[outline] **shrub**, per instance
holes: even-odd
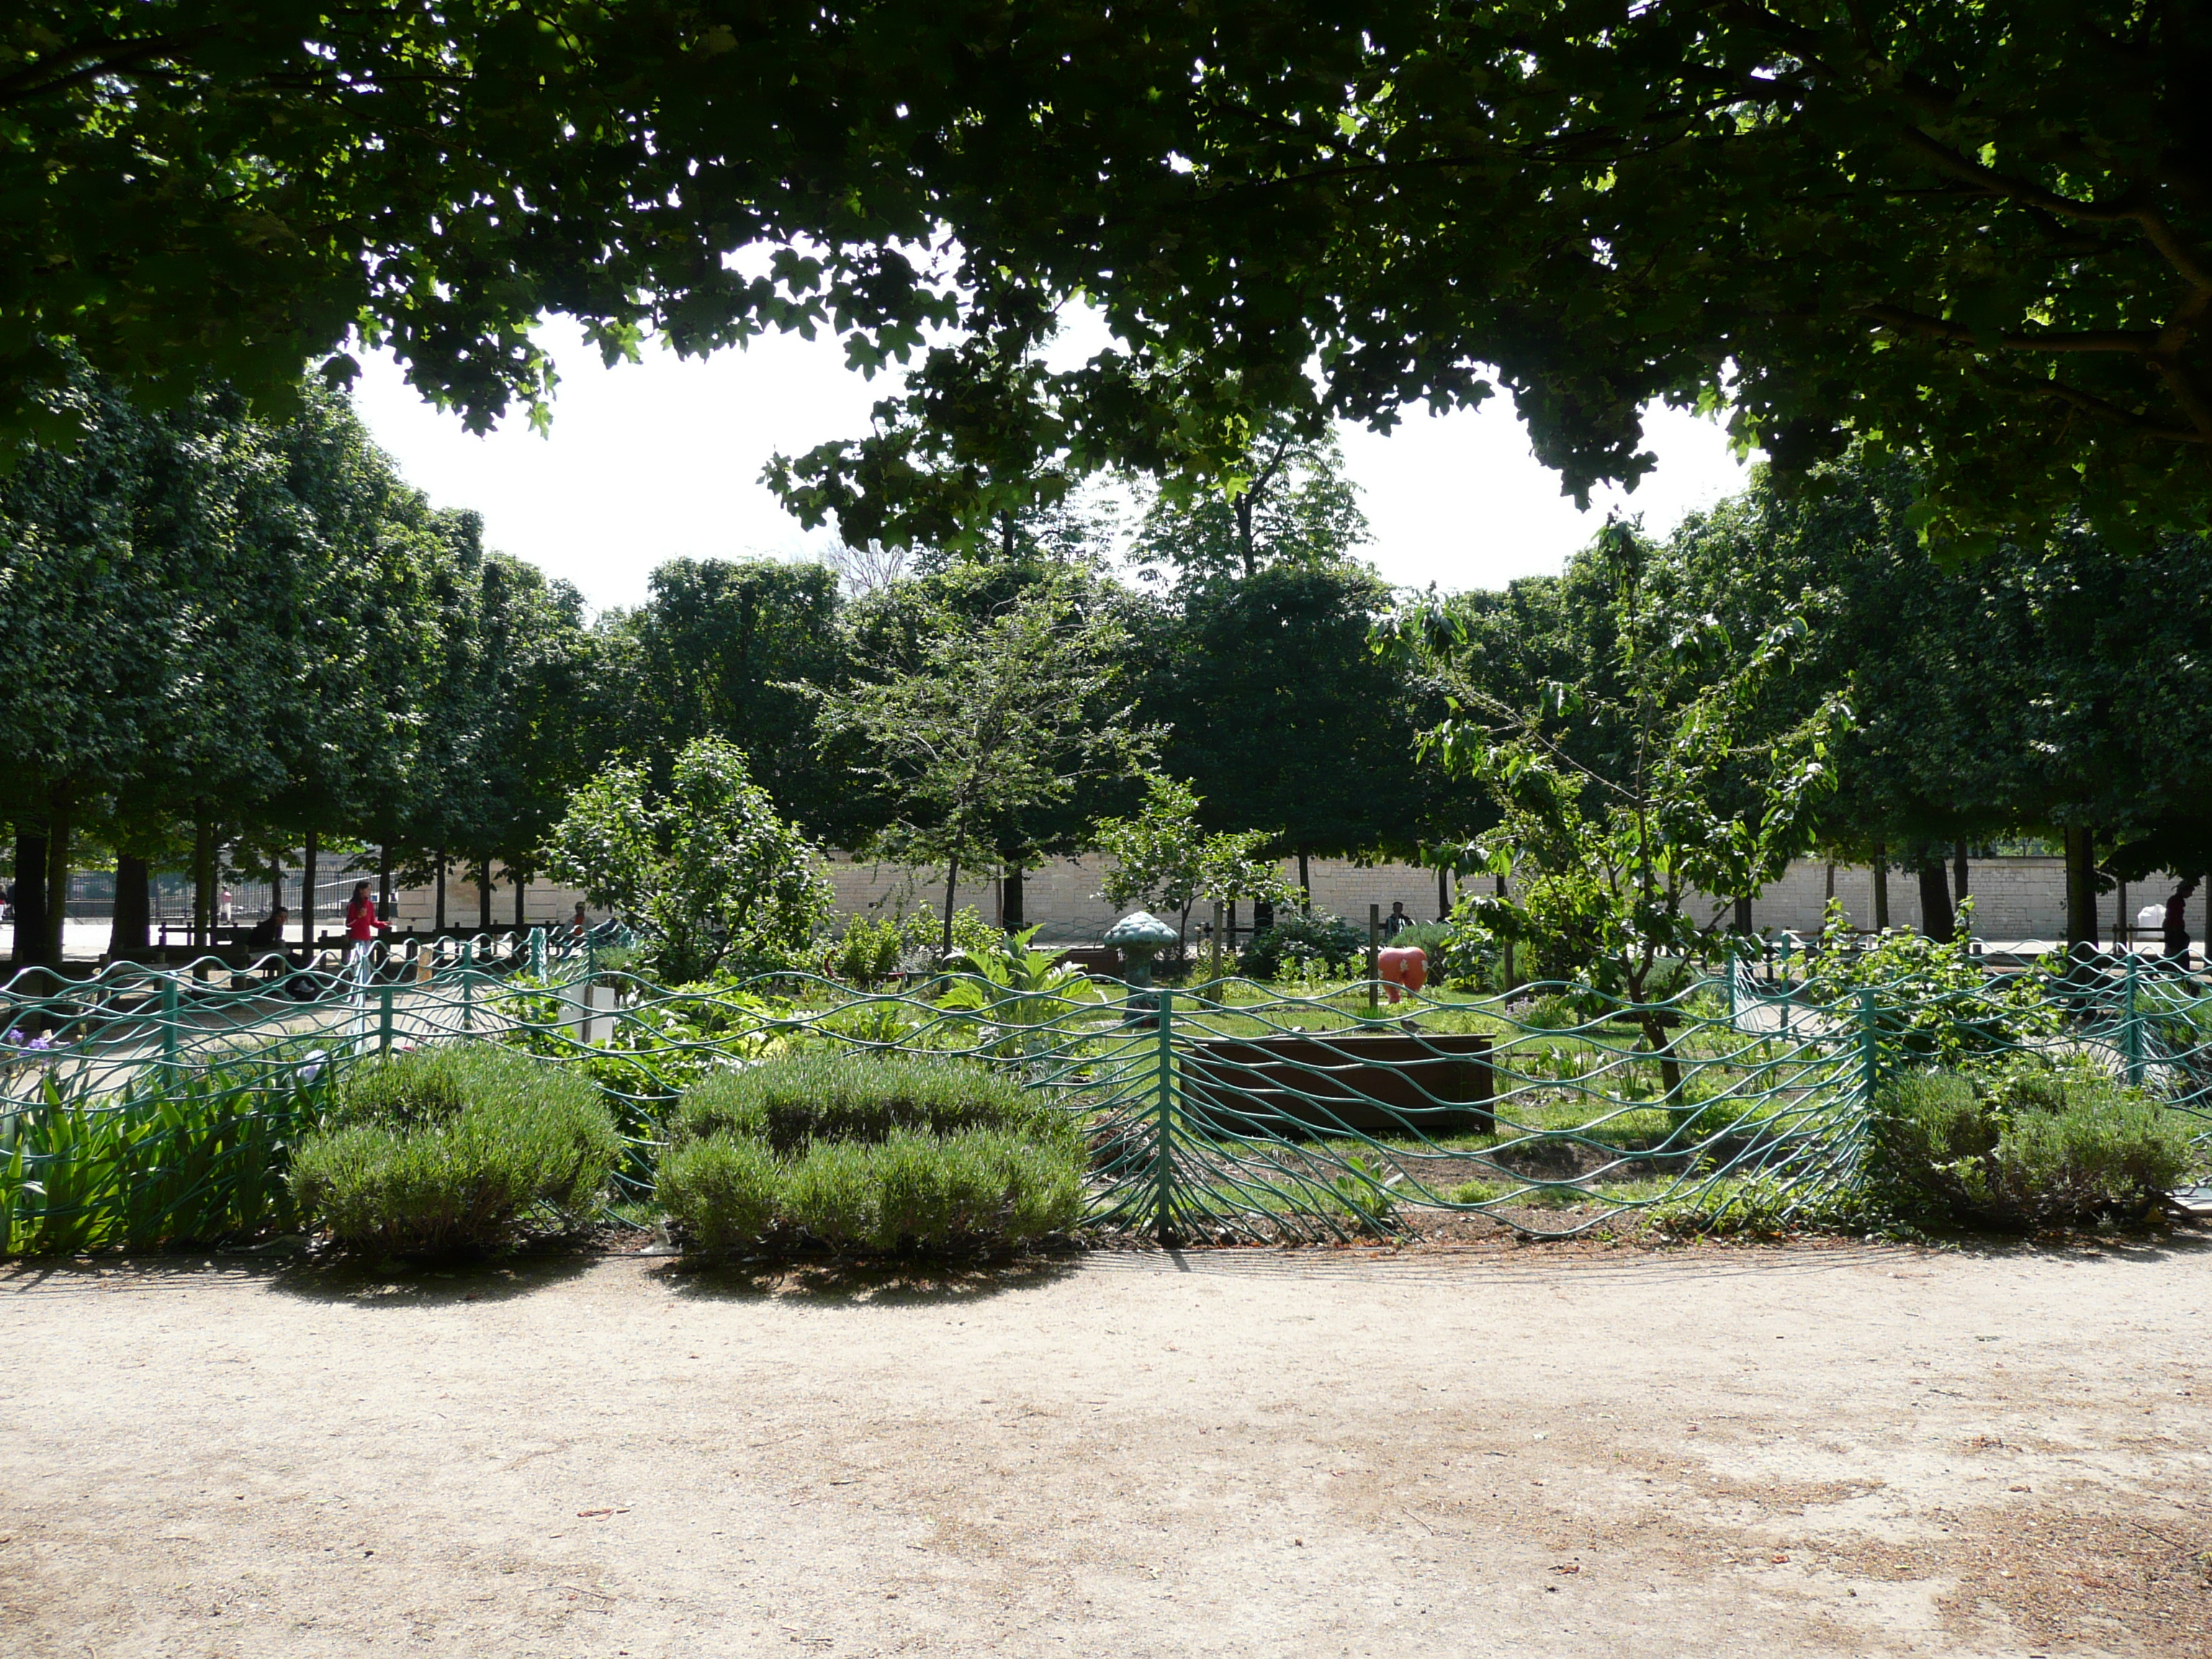
[[[779,1227],[798,1231],[838,1249],[878,1251],[961,1249],[987,1243],[1023,1243],[1073,1225],[1081,1215],[1085,1142],[1074,1119],[1008,1077],[969,1061],[816,1050],[702,1081],[683,1099],[661,1175],[661,1200],[699,1249],[725,1249]]]
[[[943,934],[942,914],[923,908],[907,913],[899,926],[904,951],[927,965],[936,965],[940,959]],[[957,908],[952,917],[952,954],[973,951],[989,952],[1005,949],[1005,933],[985,921],[974,905]]]
[[[2057,1066],[2024,1058],[1990,1072],[1924,1071],[1898,1078],[1877,1099],[1869,1173],[1875,1190],[1910,1212],[1931,1212],[1966,1224],[2010,1231],[2142,1215],[2188,1175],[2191,1162],[2189,1131],[2178,1116],[2138,1091],[2121,1087],[2083,1060]]]
[[[997,1129],[1050,1139],[1072,1139],[1076,1130],[1066,1115],[1006,1074],[965,1060],[816,1050],[709,1078],[687,1093],[677,1115],[678,1139],[704,1139],[725,1133],[760,1139],[780,1157],[792,1157],[811,1141],[881,1141],[898,1129],[911,1129],[944,1136],[968,1128]]]
[[[506,1245],[535,1221],[570,1225],[603,1189],[622,1148],[613,1122],[590,1080],[499,1045],[466,1044],[424,1050],[357,1066],[341,1083],[337,1105],[324,1127],[303,1141],[293,1158],[292,1187],[303,1216],[345,1247],[401,1254],[440,1255]]]
[[[784,1209],[791,1223],[834,1247],[882,1251],[955,1249],[989,1243],[1024,1243],[1074,1225],[1081,1213],[1081,1161],[1076,1148],[990,1129],[972,1128],[943,1137],[902,1130],[875,1142],[823,1142],[809,1147],[790,1169],[785,1189]]]
[[[760,1237],[777,1218],[782,1171],[765,1143],[751,1139],[720,1135],[669,1147],[664,1155],[659,1170],[657,1195],[672,1218],[683,1224],[696,1243],[707,1249],[726,1249]]]
[[[1332,973],[1343,973],[1355,958],[1364,956],[1366,942],[1364,936],[1343,920],[1318,911],[1310,915],[1292,914],[1279,918],[1273,926],[1255,934],[1240,958],[1239,969],[1247,977],[1265,980],[1278,978],[1285,969],[1318,963]]]
[[[1802,997],[1809,1003],[1836,1006],[1843,1017],[1856,1020],[1870,1004],[1881,1049],[1887,1060],[1948,1066],[2014,1050],[2034,1038],[2054,1035],[2064,1020],[2050,978],[2037,971],[1994,981],[1970,951],[1966,933],[1971,920],[1970,900],[1963,908],[1956,939],[1947,942],[1902,932],[1886,933],[1862,949],[1839,906],[1832,902]]]
[[[829,975],[866,990],[874,988],[896,971],[906,946],[899,924],[889,919],[855,915],[850,919],[842,936],[829,953],[824,966]]]

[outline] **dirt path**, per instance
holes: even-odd
[[[2206,1654],[2212,1651],[2212,1243],[2186,1239],[2128,1251],[1956,1256],[1875,1249],[1279,1255],[1116,1256],[933,1280],[703,1278],[619,1257],[391,1282],[229,1262],[0,1273],[0,1650],[12,1656],[685,1656],[780,1654],[1352,1655]]]

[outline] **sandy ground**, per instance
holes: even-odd
[[[2115,1250],[1955,1255],[1868,1248],[1115,1255],[935,1278],[700,1276],[641,1257],[554,1261],[393,1281],[256,1261],[18,1267],[0,1274],[0,1652],[29,1656],[663,1656],[785,1654],[1627,1655],[2212,1653],[2211,1241],[2183,1238]]]

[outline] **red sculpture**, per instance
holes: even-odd
[[[1425,984],[1426,967],[1425,952],[1420,947],[1385,947],[1378,951],[1378,975],[1386,988],[1389,1000],[1395,1005],[1401,1000],[1401,987],[1408,991],[1419,991]]]

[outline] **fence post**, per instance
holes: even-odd
[[[1724,960],[1724,970],[1727,983],[1726,1015],[1728,1024],[1732,1030],[1737,1028],[1738,1016],[1738,974],[1741,964],[1734,955],[1730,953]]]
[[[477,941],[472,938],[464,943],[461,953],[459,974],[462,998],[462,1029],[465,1033],[473,1032],[473,981]]]
[[[1867,1106],[1871,1109],[1879,1086],[1880,1074],[1879,1028],[1875,988],[1869,985],[1861,988],[1858,997],[1863,1085]]]
[[[1155,1232],[1158,1242],[1163,1248],[1172,1248],[1177,1242],[1174,1224],[1172,1144],[1174,1109],[1174,1063],[1171,1042],[1172,990],[1163,988],[1157,992],[1157,1018],[1156,1143],[1154,1176]]]
[[[544,930],[541,927],[529,930],[529,945],[532,978],[543,982],[546,974],[546,942]]]
[[[2131,1087],[2140,1087],[2144,1071],[2141,1022],[2138,1009],[2138,956],[2130,950],[2127,957],[2124,991],[2124,1040],[2128,1085]]]
[[[388,981],[379,988],[379,1052],[388,1054],[393,1046],[394,1024],[395,986]]]
[[[173,971],[163,975],[161,1000],[161,1047],[164,1066],[173,1069],[179,1062],[179,997],[176,974]]]

